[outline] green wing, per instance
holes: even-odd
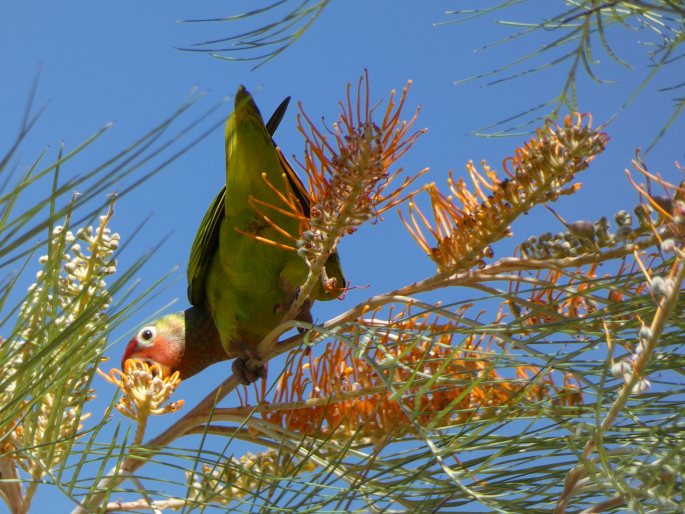
[[[192,305],[199,305],[205,302],[205,289],[204,284],[206,271],[210,260],[218,244],[219,231],[224,215],[224,204],[226,193],[226,186],[223,186],[203,218],[193,243],[187,269],[188,287],[187,293],[189,301]]]
[[[220,226],[225,214],[224,206],[226,195],[226,186],[224,185],[219,192],[210,206],[201,223],[192,246],[187,270],[188,286],[187,294],[189,301],[192,305],[198,305],[204,303],[205,297],[205,275],[212,256],[216,250],[218,243]],[[272,115],[266,125],[268,132],[272,136],[282,120],[290,100],[289,96],[281,102]]]
[[[188,286],[187,293],[189,301],[192,305],[199,305],[205,303],[205,278],[210,261],[218,247],[220,227],[225,215],[226,186],[223,186],[208,209],[200,225],[192,246],[187,270]],[[310,212],[310,200],[306,189],[292,168],[278,148],[277,149],[279,158],[291,187],[302,207],[303,213],[308,217]],[[287,97],[276,109],[266,124],[267,131],[272,136],[279,125],[288,107],[290,97]],[[332,254],[328,260],[326,267],[329,275],[337,278],[339,286],[344,288],[345,284],[337,254]],[[322,299],[329,298],[323,294]]]
[[[225,214],[224,205],[226,194],[226,186],[224,185],[219,192],[210,206],[201,223],[192,246],[187,270],[188,286],[187,293],[189,301],[192,305],[198,305],[204,303],[205,297],[205,275],[212,256],[216,250],[218,243],[220,226]],[[272,136],[282,120],[290,100],[289,96],[281,102],[272,115],[266,125],[268,132]]]

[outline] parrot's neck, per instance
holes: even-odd
[[[185,329],[185,346],[180,367],[181,378],[186,379],[213,364],[229,358],[221,343],[220,337],[208,309],[203,306],[194,306],[184,311]]]

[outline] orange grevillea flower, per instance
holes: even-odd
[[[373,346],[361,354],[359,349],[368,333],[349,334],[349,338],[357,338],[357,344],[329,343],[318,358],[310,352],[297,352],[278,383],[276,392],[261,413],[266,420],[304,435],[348,438],[355,435],[378,441],[410,431],[416,430],[418,426],[433,427],[446,426],[493,415],[505,408],[519,412],[535,408],[533,404],[549,398],[557,404],[580,403],[579,388],[571,398],[566,391],[567,387],[556,388],[550,376],[531,366],[506,365],[506,356],[491,348],[491,336],[460,335],[459,317],[468,306],[448,318],[427,313],[414,316],[405,311],[389,321],[368,328],[376,332]],[[499,372],[509,367],[510,379]]]
[[[537,270],[533,279],[525,282],[526,286],[533,283],[527,298],[519,300],[514,313],[516,317],[521,319],[525,325],[536,325],[555,322],[566,319],[573,319],[582,318],[596,311],[598,307],[596,302],[587,291],[594,286],[597,276],[596,272],[599,265],[593,264],[587,269],[578,269],[574,272],[562,272],[558,270]],[[519,292],[522,282],[517,280],[511,280],[509,284],[510,299],[506,300],[509,306],[515,301],[510,298],[519,298]]]
[[[306,140],[303,168],[308,178],[311,201],[310,222],[300,244],[301,252],[310,259],[324,252],[342,236],[354,231],[358,225],[381,214],[406,199],[405,190],[423,171],[398,183],[403,168],[392,169],[397,160],[409,150],[416,140],[426,130],[413,130],[412,127],[418,115],[419,108],[409,121],[402,121],[402,114],[411,82],[404,89],[397,103],[393,90],[384,112],[380,110],[378,104],[372,106],[370,99],[368,74],[359,80],[354,96],[348,83],[346,101],[341,103],[341,113],[338,120],[330,127],[319,128],[304,112],[301,105],[298,117],[298,128]]]
[[[552,122],[536,131],[536,135],[521,147],[516,149],[514,156],[506,159],[503,164],[506,176],[502,178],[483,161],[481,172],[470,161],[466,166],[474,191],[468,189],[463,179],[455,179],[451,173],[448,182],[450,194],[444,196],[433,183],[427,188],[434,222],[430,221],[413,201],[408,204],[408,220],[401,216],[405,226],[417,242],[436,263],[440,272],[448,273],[484,262],[484,258],[492,256],[491,243],[510,235],[509,226],[517,217],[531,209],[534,205],[554,200],[560,195],[574,192],[578,186],[565,187],[576,174],[588,167],[589,162],[604,149],[607,139],[605,134],[592,129],[590,115],[576,114],[565,118],[562,126]],[[424,230],[436,241],[430,242]]]
[[[355,92],[348,83],[345,101],[340,103],[341,112],[337,120],[330,126],[315,124],[299,104],[298,129],[306,139],[303,162],[297,161],[306,173],[309,185],[307,191],[281,154],[281,162],[284,168],[283,183],[267,182],[267,186],[279,197],[276,205],[251,198],[250,203],[263,220],[282,236],[283,243],[244,233],[249,237],[296,252],[304,258],[310,269],[310,276],[321,276],[320,282],[328,293],[338,296],[342,291],[341,284],[328,275],[327,259],[333,254],[341,238],[355,231],[360,224],[379,217],[382,213],[410,197],[414,192],[405,191],[426,169],[402,179],[403,168],[394,167],[397,160],[406,153],[425,130],[416,130],[412,128],[420,109],[407,121],[402,115],[411,81],[403,90],[398,101],[393,90],[384,110],[379,104],[371,104],[368,73],[360,78]],[[274,213],[299,221],[300,234],[290,234],[272,221]],[[303,291],[305,296],[310,291],[305,287]]]

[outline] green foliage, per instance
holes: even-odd
[[[491,19],[511,12],[512,19],[493,19],[498,25],[512,28],[514,32],[479,49],[493,51],[506,45],[507,49],[522,47],[519,58],[506,57],[506,64],[479,74],[454,81],[456,85],[477,81],[490,86],[535,74],[556,72],[548,81],[563,77],[558,90],[549,87],[551,96],[538,105],[530,106],[513,105],[514,113],[495,123],[476,130],[475,134],[483,136],[517,135],[547,119],[584,109],[579,94],[579,82],[583,73],[592,83],[600,86],[615,83],[610,79],[603,78],[602,70],[607,68],[600,56],[639,77],[633,92],[614,106],[617,112],[624,110],[658,77],[667,77],[668,85],[660,86],[659,93],[672,95],[672,112],[659,133],[655,135],[644,152],[649,152],[663,135],[679,118],[685,106],[682,81],[672,79],[682,59],[681,46],[685,39],[685,4],[681,1],[664,0],[610,1],[593,0],[551,1],[539,9],[521,10],[531,1],[503,0],[491,2],[476,2],[473,8],[461,8],[444,12],[449,19],[436,25],[467,23],[477,18]],[[257,26],[223,38],[198,43],[185,50],[207,52],[218,58],[231,61],[254,60],[260,66],[279,55],[298,40],[329,4],[329,0],[265,1],[263,7],[246,12],[221,18],[189,20],[195,22],[212,22],[253,23]],[[643,54],[621,48],[628,39],[644,48]],[[519,19],[539,10],[542,19]],[[535,37],[535,49],[527,50],[527,43]]]
[[[222,38],[197,43],[188,48],[182,48],[186,51],[209,53],[213,56],[223,60],[232,61],[257,61],[256,67],[260,66],[279,55],[298,40],[315,21],[331,0],[278,0],[263,7],[242,13],[219,18],[182,20],[187,23],[249,22],[255,17],[264,18],[275,17],[275,20],[253,29],[249,28],[243,32]],[[299,4],[295,7],[289,8],[293,3]]]
[[[112,331],[126,321],[150,291],[136,292],[131,282],[147,260],[145,256],[113,278],[119,246],[119,235],[111,232],[109,225],[115,200],[143,183],[189,149],[207,133],[192,134],[207,115],[202,115],[180,127],[178,121],[196,102],[196,98],[190,100],[165,120],[127,147],[71,179],[71,165],[76,158],[93,153],[95,144],[111,127],[104,128],[70,152],[61,145],[54,161],[50,162],[45,151],[27,165],[17,156],[41,114],[33,115],[29,104],[17,138],[0,160],[0,173],[3,177],[0,228],[0,251],[3,287],[0,326],[0,406],[0,495],[13,512],[27,512],[40,482],[56,484],[70,497],[108,416],[88,421],[88,402],[94,395],[93,378]],[[39,267],[34,282],[23,295],[16,286],[29,280],[27,274]],[[23,473],[27,485],[11,480]],[[125,177],[132,177],[132,185],[120,187]],[[15,171],[23,167],[27,169],[17,178]],[[105,213],[98,220],[94,215],[99,212]],[[118,194],[104,195],[118,188]],[[115,445],[108,452],[121,451]]]
[[[536,41],[536,48],[514,59],[508,58],[506,64],[478,75],[459,80],[456,84],[477,81],[492,85],[531,75],[552,72],[563,79],[560,90],[552,90],[553,95],[538,106],[514,106],[520,113],[479,130],[483,134],[499,134],[515,132],[524,126],[537,123],[548,117],[582,109],[583,103],[579,93],[580,75],[585,74],[595,85],[604,86],[615,82],[601,77],[608,66],[600,61],[603,56],[625,70],[636,73],[640,78],[633,92],[619,104],[613,106],[619,113],[638,97],[657,76],[667,76],[678,67],[680,46],[685,40],[685,4],[668,0],[638,1],[619,1],[576,0],[561,2],[550,2],[545,8],[544,19],[527,21],[496,19],[497,24],[512,28],[515,32],[479,50],[492,50],[505,44],[509,48],[518,44],[522,47],[532,38],[543,39],[542,45]],[[446,23],[467,22],[475,17],[492,17],[510,11],[515,18],[522,17],[519,0],[505,0],[492,7],[454,10],[447,13],[453,19]],[[685,96],[673,96],[671,115],[660,132],[645,150],[647,154],[665,131],[675,123],[685,106]],[[672,83],[658,92],[667,94],[682,92],[683,83],[668,79]],[[639,55],[631,49],[623,48],[626,40],[633,40],[644,48],[644,55]],[[514,120],[517,126],[509,126]]]

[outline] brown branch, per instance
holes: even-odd
[[[0,457],[0,477],[2,480],[0,483],[0,496],[4,501],[12,514],[24,513],[25,507],[24,497],[22,493],[22,489],[17,472],[16,461],[7,456]]]
[[[172,499],[150,502],[145,499],[139,499],[139,500],[128,502],[111,502],[106,505],[104,512],[114,512],[139,511],[148,510],[156,512],[160,512],[167,509],[177,510],[187,506],[192,503],[187,500],[181,499]]]

